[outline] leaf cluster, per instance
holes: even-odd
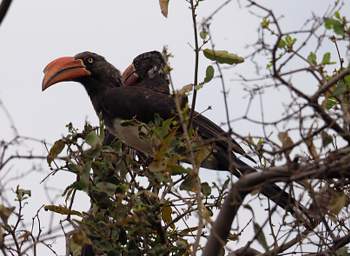
[[[67,206],[47,205],[46,209],[67,217],[76,227],[69,242],[70,252],[78,252],[86,245],[92,246],[96,252],[105,253],[109,255],[122,255],[126,253],[130,255],[187,255],[191,252],[189,239],[198,227],[181,228],[178,223],[187,220],[198,207],[196,199],[196,184],[198,177],[193,174],[191,168],[183,166],[179,161],[185,161],[191,150],[195,153],[195,160],[200,164],[207,156],[210,148],[199,140],[195,130],[190,130],[191,148],[187,148],[184,137],[179,135],[179,125],[173,119],[163,120],[157,115],[153,123],[141,124],[134,120],[126,121],[123,125],[137,126],[144,137],[150,140],[154,149],[154,155],[151,159],[126,147],[117,138],[107,143],[103,124],[96,128],[86,124],[83,131],[79,131],[70,126],[68,134],[54,144],[49,153],[48,158],[49,163],[58,162],[52,159],[65,151],[64,164],[55,168],[55,171],[67,171],[76,174],[76,181],[68,186],[63,194],[66,198]],[[201,182],[201,192],[206,199],[205,205],[205,213],[210,217],[213,208],[220,206],[227,183],[224,189],[217,185],[213,187],[206,182]],[[74,200],[74,191],[82,191],[90,197],[91,207],[87,212],[81,212],[71,209],[72,203],[67,202]]]

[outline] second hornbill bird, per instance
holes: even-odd
[[[155,78],[163,73],[154,70],[154,77],[148,69],[146,74],[140,76],[133,82],[134,86],[123,86],[122,76],[119,71],[103,57],[95,53],[88,52],[84,52],[71,57],[62,57],[54,60],[45,67],[42,88],[44,90],[57,83],[65,81],[73,81],[81,83],[87,91],[97,115],[101,115],[109,132],[121,140],[127,145],[151,157],[153,152],[152,144],[148,141],[140,137],[137,127],[124,126],[122,122],[125,120],[135,119],[140,122],[147,123],[153,120],[156,113],[163,119],[173,118],[176,113],[176,106],[173,98],[164,88],[160,90],[154,89],[158,86],[148,86],[143,83],[138,83],[139,78]],[[243,173],[256,171],[236,157],[234,152],[245,155],[244,150],[232,139],[232,148],[233,152],[228,153],[228,142],[219,137],[225,134],[222,129],[205,117],[197,113],[193,121],[193,128],[198,130],[198,134],[204,139],[214,139],[212,156],[206,161],[202,165],[207,168],[219,170],[231,170],[237,177]],[[289,195],[279,187],[272,183],[267,183],[262,188],[261,192],[281,207],[293,213],[294,212]],[[233,165],[234,169],[230,168],[230,161]],[[129,79],[124,79],[127,85]],[[147,79],[140,79],[148,83]],[[147,63],[140,61],[141,65]]]

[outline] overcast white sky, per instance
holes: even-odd
[[[70,84],[55,86],[42,93],[41,89],[42,69],[48,62],[54,58],[66,55],[72,55],[85,50],[93,51],[103,55],[116,66],[123,69],[130,63],[133,57],[142,52],[155,49],[160,49],[166,44],[174,55],[172,62],[174,68],[173,77],[178,88],[193,81],[193,53],[188,44],[193,42],[190,12],[185,1],[170,1],[169,18],[165,19],[160,13],[157,0],[100,1],[86,0],[67,0],[53,1],[37,0],[27,1],[16,0],[13,4],[0,30],[0,64],[0,96],[10,111],[21,134],[53,140],[66,131],[64,125],[70,121],[79,126],[86,120],[96,121],[95,113],[82,87],[77,84]],[[246,9],[239,9],[235,0],[217,16],[212,26],[217,48],[224,49],[244,55],[246,52],[245,45],[254,41],[259,20],[249,16]],[[288,13],[285,23],[289,26],[301,25],[305,18],[310,16],[312,11],[317,12],[325,10],[331,1],[326,0],[316,1],[276,1],[263,1],[275,9],[278,14]],[[222,98],[219,88],[214,82],[199,93],[198,106],[199,110],[213,104],[214,110],[208,113],[216,122],[224,121]],[[234,84],[229,84],[231,91],[231,116],[240,116],[241,88]],[[222,1],[206,0],[201,5],[198,20],[212,12]],[[204,74],[206,62],[202,62],[201,69]],[[245,69],[243,64],[239,69]]]
[[[164,45],[168,46],[174,57],[171,61],[174,69],[172,75],[177,88],[193,81],[193,51],[189,46],[193,41],[191,17],[186,1],[170,0],[168,20],[161,15],[157,0],[111,0],[107,1],[85,0],[30,0],[15,0],[0,29],[0,97],[10,112],[21,135],[44,139],[50,142],[59,138],[66,132],[65,124],[72,121],[75,126],[82,127],[86,119],[96,124],[97,119],[90,102],[82,86],[74,83],[68,83],[53,87],[43,93],[41,90],[42,70],[48,62],[57,57],[71,55],[88,50],[102,55],[121,70],[125,68],[137,54],[154,49],[161,50]],[[212,29],[217,48],[237,53],[244,56],[247,52],[246,45],[256,40],[256,30],[260,20],[251,16],[245,8],[239,9],[237,1],[233,1],[213,20]],[[290,28],[298,28],[312,12],[323,13],[333,0],[270,0],[260,1],[273,9],[280,15],[286,14],[283,24]],[[213,105],[213,110],[205,114],[218,123],[225,121],[222,95],[217,80],[201,90],[198,96],[197,110],[203,110],[209,105]],[[232,117],[242,115],[244,102],[242,87],[236,84],[228,83],[230,90],[230,112]],[[224,1],[220,0],[207,0],[201,3],[198,17],[199,21],[213,11]],[[3,113],[0,113],[0,137],[9,138],[11,134]],[[233,78],[233,72],[254,72],[251,65],[243,64],[232,71],[226,72],[227,78]],[[39,180],[46,175],[43,173],[21,183],[28,187],[39,186]],[[44,203],[46,198],[34,189],[34,208]],[[207,61],[201,58],[200,73],[204,74]],[[60,176],[55,184],[64,187],[66,178]],[[18,172],[23,171],[22,167],[14,166],[14,170]],[[272,110],[276,107],[272,103],[266,107]],[[45,151],[41,148],[36,148],[40,153]],[[233,127],[237,129],[246,129],[246,127]],[[245,6],[245,0],[240,3]]]

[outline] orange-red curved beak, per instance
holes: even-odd
[[[63,57],[55,59],[51,62],[44,68],[43,73],[44,71],[44,76],[42,84],[42,89],[43,91],[52,85],[64,81],[71,81],[77,78],[91,75],[91,72],[87,70],[82,60],[71,57]]]
[[[124,84],[126,86],[134,85],[139,78],[138,74],[136,72],[135,68],[133,64],[131,64],[126,68],[122,74],[123,85]]]

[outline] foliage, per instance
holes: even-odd
[[[176,226],[178,222],[190,217],[197,207],[196,198],[196,184],[198,177],[193,176],[192,169],[183,167],[179,161],[185,159],[182,152],[186,151],[185,140],[178,132],[179,126],[173,119],[162,120],[158,117],[154,122],[147,125],[141,124],[134,120],[127,121],[127,125],[135,125],[144,132],[144,136],[152,139],[155,150],[154,158],[151,162],[143,156],[138,154],[136,159],[134,150],[126,149],[119,140],[115,139],[111,144],[103,144],[104,138],[104,127],[95,128],[87,124],[81,132],[69,125],[69,133],[53,145],[48,157],[62,150],[61,146],[57,149],[57,143],[64,142],[65,164],[53,170],[71,172],[76,175],[76,181],[67,187],[64,194],[68,205],[74,205],[72,196],[76,190],[83,191],[90,197],[91,207],[88,212],[78,212],[68,207],[48,205],[46,209],[62,215],[67,216],[66,220],[79,225],[72,235],[75,242],[71,243],[70,250],[79,255],[81,247],[92,244],[96,252],[103,252],[109,255],[121,255],[125,253],[137,255],[143,254],[152,255],[182,255],[189,254],[191,250],[188,239],[197,228],[190,226],[184,229]],[[224,190],[217,191],[220,185],[203,182],[200,187],[207,202],[203,205],[210,216],[212,211],[220,205],[223,197]],[[200,162],[207,156],[207,146],[200,146],[196,132],[190,132],[191,144],[196,159]],[[84,239],[76,239],[77,234]]]

